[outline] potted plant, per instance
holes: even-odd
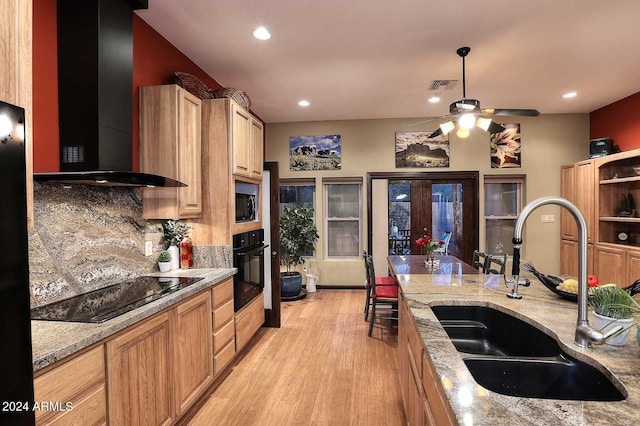
[[[179,245],[185,235],[191,228],[190,226],[183,223],[178,220],[169,220],[163,224],[164,238],[168,245],[168,250],[171,255],[171,270],[178,269],[180,268],[180,258]]]
[[[291,270],[298,265],[305,263],[304,254],[312,252],[319,237],[316,226],[313,220],[313,209],[307,207],[296,206],[292,207],[285,207],[284,211],[280,218],[279,226],[280,238],[280,262],[282,266],[286,266],[286,272],[281,272],[281,295],[284,297],[293,297],[301,293],[302,277],[299,271]]]
[[[621,346],[625,344],[634,321],[633,316],[636,312],[640,312],[640,304],[626,290],[614,285],[605,285],[591,288],[588,299],[589,305],[593,307],[594,313],[594,327],[605,333],[615,327],[622,326],[622,329],[606,340],[607,344]]]
[[[171,270],[171,261],[172,257],[170,252],[167,250],[162,250],[158,256],[157,260],[160,272],[166,272]]]

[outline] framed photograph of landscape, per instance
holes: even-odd
[[[434,138],[428,138],[433,132],[417,131],[395,132],[395,154],[396,168],[417,168],[450,167],[450,148],[448,136],[440,135]]]
[[[521,168],[521,149],[520,126],[519,122],[518,123],[502,124],[505,130],[501,132],[490,134],[490,146],[491,168]]]
[[[341,170],[341,135],[320,135],[318,136],[290,136],[290,170],[294,171],[309,170]]]

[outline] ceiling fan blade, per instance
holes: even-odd
[[[419,121],[404,125],[399,127],[401,129],[412,127],[422,124],[427,123],[434,121],[439,120],[450,117],[450,115],[446,115],[444,116],[430,118]]]
[[[427,138],[434,138],[442,134],[442,131],[440,127],[438,127],[435,131],[430,134]]]
[[[491,134],[498,133],[502,132],[506,130],[503,126],[493,121],[491,121],[491,122],[488,128],[487,127],[487,132]]]
[[[486,108],[481,110],[483,114],[487,114],[499,116],[529,116],[533,117],[541,115],[539,111],[535,109],[498,109]]]

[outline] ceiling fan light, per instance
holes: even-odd
[[[474,115],[470,113],[466,113],[462,115],[461,115],[458,121],[458,126],[461,128],[469,130],[470,129],[476,124],[476,119]]]
[[[456,134],[458,138],[463,139],[468,138],[470,134],[469,130],[465,128],[459,128]]]
[[[492,122],[492,120],[487,118],[479,117],[476,122],[476,126],[479,128],[480,128],[485,131],[487,131]]]
[[[450,119],[450,121],[440,124],[440,126],[439,126],[443,134],[443,135],[447,135],[450,132],[455,128],[455,124]]]

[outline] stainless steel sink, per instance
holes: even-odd
[[[492,308],[480,306],[433,306],[432,310],[449,336],[476,382],[487,389],[501,394],[518,397],[590,401],[618,401],[626,399],[626,392],[621,384],[594,367],[571,356],[561,349],[556,340],[537,328],[517,318]]]

